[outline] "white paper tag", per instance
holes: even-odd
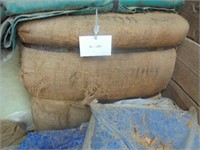
[[[112,37],[111,35],[107,35],[101,36],[100,37],[99,34],[95,40],[94,36],[79,36],[80,53],[81,58],[82,57],[95,56],[110,56],[111,54]]]

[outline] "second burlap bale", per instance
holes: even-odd
[[[136,97],[144,97],[156,94],[157,93],[164,89],[170,80],[173,72],[176,56],[176,49],[154,49],[154,51],[145,51],[139,52],[132,50],[132,52],[122,52],[114,53],[109,57],[105,57],[81,58],[77,52],[56,52],[56,48],[54,51],[48,51],[44,49],[21,47],[21,76],[28,91],[34,97],[46,99],[66,100],[73,101],[79,101],[91,96],[92,99],[105,100],[112,100]]]

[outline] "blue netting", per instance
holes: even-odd
[[[189,112],[183,111],[176,106],[169,99],[151,100],[135,99],[137,100],[127,100],[118,102],[111,104],[101,104],[94,102],[91,103],[92,115],[88,128],[86,123],[79,128],[65,130],[49,131],[45,131],[29,133],[26,140],[20,144],[20,149],[75,149],[98,150],[102,149],[103,150],[137,149],[141,150],[150,149],[173,149],[178,150],[182,149],[189,150],[197,150],[200,146],[200,130],[196,118],[195,110]]]
[[[191,112],[181,110],[176,106],[169,100],[164,98],[160,100],[144,100],[140,99],[132,100],[126,100],[111,104],[101,104],[93,102],[91,105],[92,113],[92,117],[88,126],[87,133],[84,144],[84,149],[90,150],[98,150],[113,149],[117,150],[124,149],[135,149],[139,150],[154,149],[163,149],[186,150],[197,150],[200,146],[200,132],[199,127],[197,124],[196,116],[191,114]]]
[[[68,149],[72,150],[75,149],[77,150],[82,149],[83,144],[87,128],[87,124],[85,123],[80,126],[79,128],[63,130],[58,130],[46,131],[34,132],[28,133],[26,137],[26,140],[20,144],[20,150],[34,149]]]

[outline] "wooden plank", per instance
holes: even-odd
[[[199,79],[198,75],[196,75],[182,62],[178,59],[177,58],[176,63],[173,77],[171,78],[176,81],[190,97],[199,105]]]
[[[199,81],[200,76],[199,73],[199,66],[200,54],[199,56],[200,49],[200,45],[192,41],[193,40],[186,39],[183,43],[183,44],[178,47],[177,54],[177,58],[174,71],[172,78],[173,80],[177,82],[186,93],[200,106],[200,97],[199,90],[200,92],[199,86],[200,88]]]
[[[188,18],[186,18],[189,22],[190,29],[189,30],[187,37],[188,37],[198,43],[200,43],[199,34],[200,34],[199,29],[199,21],[197,20],[192,20]]]
[[[200,45],[197,43],[187,38],[186,38],[182,44],[178,46],[177,54],[177,58],[182,59],[180,60],[184,60],[184,64],[185,62],[195,73],[199,74],[200,54]]]
[[[188,15],[195,19],[199,19],[199,15],[200,1],[198,0],[189,0],[191,1],[186,1],[185,4],[181,9],[181,10],[180,14],[184,14],[183,13]]]
[[[196,108],[198,116],[198,121],[200,125],[200,118],[199,120],[200,114],[200,107],[185,93],[177,83],[172,80],[171,80],[169,84],[166,89],[162,92],[162,95],[165,97],[167,97],[175,101],[175,102],[178,106],[184,110],[190,110],[188,109],[192,106]]]
[[[188,35],[188,37],[197,42],[200,43],[199,38],[199,15],[200,1],[186,1],[186,3],[185,5],[182,9],[180,13],[180,15],[181,15],[189,22],[190,28]]]

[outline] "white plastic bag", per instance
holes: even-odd
[[[23,84],[20,80],[19,69],[19,52],[17,47],[16,50],[15,54],[12,59],[5,63],[0,63],[0,120],[8,120],[13,121],[19,123],[24,126],[25,129],[29,130],[33,129],[33,123],[32,119],[31,108],[30,97],[25,88]]]

